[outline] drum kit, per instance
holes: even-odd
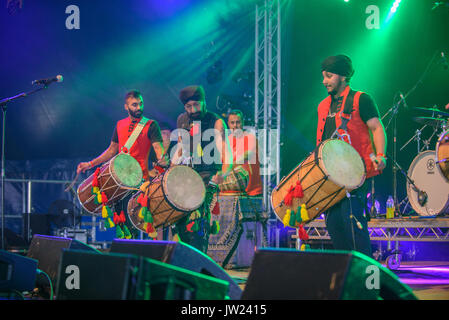
[[[408,178],[407,185],[407,197],[411,206],[418,215],[423,216],[436,216],[449,213],[449,128],[448,123],[449,113],[444,112],[434,108],[425,108],[417,107],[416,110],[425,114],[424,116],[413,117],[414,121],[424,125],[401,149],[401,150],[413,140],[417,141],[417,153],[410,166],[407,174]],[[433,132],[429,138],[423,141],[423,146],[421,146],[421,136],[422,130],[427,126],[433,127]],[[439,136],[434,150],[429,149],[431,140],[435,136]]]

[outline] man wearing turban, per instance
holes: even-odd
[[[225,134],[226,126],[225,122],[216,114],[207,110],[206,105],[205,93],[203,87],[199,85],[192,85],[181,89],[179,97],[185,111],[177,118],[177,129],[184,134],[179,135],[177,149],[171,162],[177,164],[182,163],[190,165],[200,174],[207,187],[207,194],[218,192],[218,186],[231,171],[233,163],[232,155],[228,138]],[[211,231],[210,224],[210,209],[211,197],[206,194],[206,200],[201,209],[201,216],[193,220],[187,215],[179,221],[173,229],[179,240],[189,244],[203,252],[207,253],[209,235]],[[197,228],[191,227],[193,223]]]
[[[365,164],[368,179],[381,173],[386,166],[386,134],[380,118],[377,106],[371,96],[361,91],[355,91],[350,88],[350,82],[354,72],[351,59],[345,55],[337,55],[326,58],[322,63],[321,68],[323,79],[323,83],[329,95],[318,105],[317,145],[326,140],[347,134],[349,137],[348,141],[360,155]],[[363,186],[353,192],[350,198],[346,198],[328,210],[326,216],[326,226],[332,241],[334,249],[341,250],[356,250],[371,257],[372,251],[367,226],[368,210],[364,210],[366,202],[366,181]]]

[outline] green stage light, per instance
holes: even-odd
[[[392,6],[389,12],[385,22],[388,22],[393,16],[396,12],[401,2],[401,0],[395,0],[395,1]]]

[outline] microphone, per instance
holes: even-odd
[[[30,83],[33,85],[41,85],[39,84],[47,85],[51,84],[53,82],[63,82],[63,77],[61,75],[57,75],[56,77],[44,79],[35,80]]]
[[[449,68],[446,56],[445,55],[444,51],[441,51],[440,53],[441,57],[441,59],[440,59],[442,64],[443,64],[444,69],[448,70],[447,69]]]

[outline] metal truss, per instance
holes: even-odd
[[[386,219],[372,219],[368,224],[370,239],[374,241],[416,241],[449,242],[449,218],[440,217],[438,218],[418,218],[408,219],[404,218]],[[319,240],[326,240],[330,239],[328,232],[325,227],[325,223],[323,219],[317,219],[307,224],[305,227],[310,239]]]
[[[263,180],[263,202],[265,210],[271,210],[270,200],[269,196],[272,190],[280,181],[280,151],[281,143],[280,139],[281,119],[281,17],[280,0],[264,0],[257,2],[255,10],[255,86],[254,116],[256,133],[261,145],[259,145],[259,150],[261,158],[261,172]]]

